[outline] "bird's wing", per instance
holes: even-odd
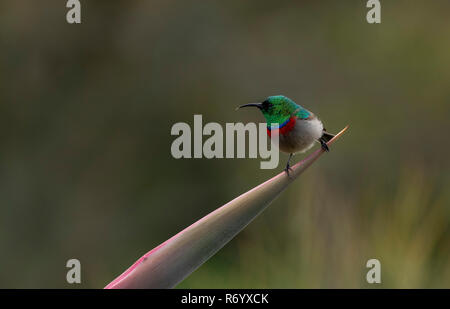
[[[292,114],[291,117],[294,115],[295,115],[300,119],[307,119],[312,116],[315,116],[312,113],[305,109],[299,106]]]

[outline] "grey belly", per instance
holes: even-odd
[[[279,140],[279,147],[281,151],[288,153],[294,153],[303,152],[311,148],[314,144],[322,135],[323,127],[322,123],[317,119],[312,120],[298,120],[293,130],[284,135],[280,133]]]

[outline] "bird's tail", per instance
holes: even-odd
[[[335,135],[332,134],[327,132],[324,129],[322,137],[320,139],[324,141],[325,142],[327,142],[332,139]]]

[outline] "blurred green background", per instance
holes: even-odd
[[[181,121],[193,124],[193,114],[202,114],[205,122],[263,122],[262,116],[252,109],[235,112],[236,105],[257,101],[274,94],[284,94],[320,116],[329,131],[336,132],[349,123],[350,128],[344,137],[235,239],[178,286],[185,288],[450,288],[450,148],[448,142],[450,111],[450,1],[382,1],[382,24],[373,25],[366,23],[366,1],[82,1],[82,25],[67,25],[65,1],[26,1],[0,0],[0,288],[102,288],[146,252],[216,208],[274,175],[283,167],[287,156],[282,154],[278,170],[259,170],[260,159],[173,159],[170,152],[172,124]],[[66,282],[66,261],[72,258],[81,260],[82,284],[72,286]],[[381,260],[382,285],[371,285],[366,282],[366,261],[372,258]]]

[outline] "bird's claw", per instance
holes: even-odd
[[[290,166],[291,165],[287,164],[284,170],[289,178],[291,178],[290,175],[290,171],[294,171],[293,170]]]
[[[322,149],[327,152],[329,152],[329,148],[327,144],[324,140],[321,139],[320,141]]]

